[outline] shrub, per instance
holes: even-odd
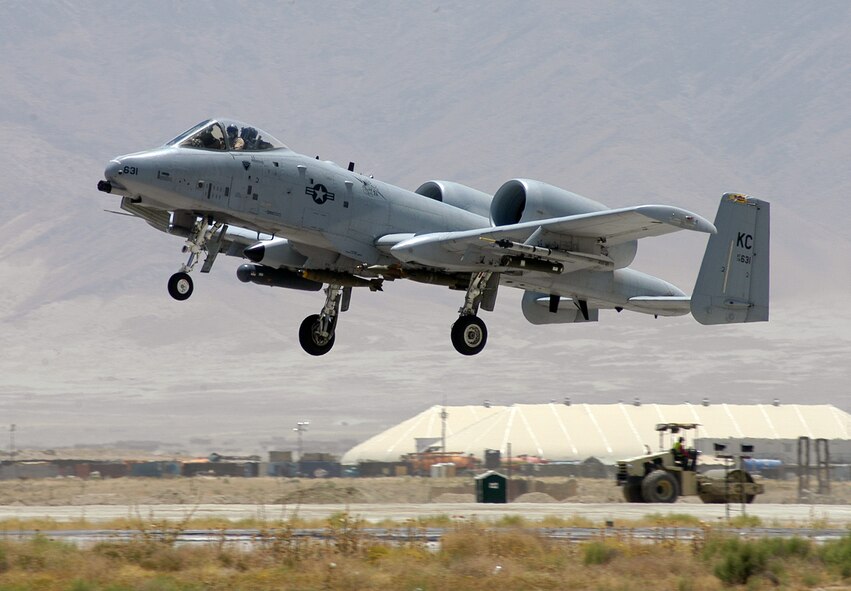
[[[743,541],[736,538],[713,537],[708,540],[703,552],[704,559],[716,561],[713,569],[714,575],[727,584],[745,584],[752,576],[764,574],[770,578],[774,575],[769,570],[782,570],[783,562],[791,558],[807,558],[812,554],[813,546],[810,541],[798,537],[788,538],[770,538],[758,540]]]
[[[762,521],[759,517],[752,515],[739,515],[730,519],[729,524],[731,527],[740,528],[754,528],[762,526]]]
[[[838,572],[841,577],[846,578],[851,578],[851,533],[838,540],[832,540],[825,543],[820,549],[820,557],[822,561],[830,567]]]
[[[586,565],[600,565],[609,563],[619,553],[616,549],[610,545],[600,541],[593,541],[585,544],[583,548],[583,563]]]
[[[748,579],[754,575],[764,571],[767,562],[765,553],[757,544],[747,543],[729,545],[722,555],[720,562],[715,565],[713,572],[721,581],[728,585],[741,585],[747,583]]]

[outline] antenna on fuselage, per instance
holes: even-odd
[[[350,172],[354,172],[355,167],[355,163],[350,161],[348,165],[348,171]]]

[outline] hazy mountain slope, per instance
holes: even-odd
[[[659,5],[640,3],[426,3],[407,6],[372,2],[334,3],[5,3],[0,8],[0,120],[8,140],[0,144],[0,347],[0,416],[22,425],[21,438],[49,442],[159,437],[175,440],[204,432],[250,445],[261,436],[282,435],[298,419],[311,418],[317,436],[361,438],[448,395],[457,404],[489,398],[507,402],[560,398],[696,400],[704,396],[721,400],[808,399],[847,406],[849,312],[843,306],[851,289],[848,236],[851,145],[851,9],[845,2]],[[412,189],[427,178],[448,178],[491,192],[512,176],[538,178],[616,206],[647,202],[675,203],[712,218],[721,192],[736,189],[772,201],[773,321],[763,326],[704,329],[688,318],[668,320],[604,313],[598,326],[532,327],[519,314],[519,293],[503,292],[496,312],[487,317],[492,336],[486,353],[464,360],[452,350],[447,336],[461,297],[440,288],[389,284],[384,294],[356,293],[331,356],[317,360],[302,354],[294,335],[300,320],[321,306],[321,296],[241,285],[233,276],[236,261],[219,261],[213,274],[199,279],[193,300],[180,304],[167,297],[164,281],[181,263],[180,242],[135,221],[102,213],[118,202],[94,189],[110,156],[159,145],[201,119],[224,114],[257,123],[303,153],[318,154]],[[643,243],[636,266],[690,289],[706,239],[698,235],[675,235]]]

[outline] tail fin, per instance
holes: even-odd
[[[717,233],[710,237],[695,286],[690,305],[692,314],[698,322],[705,325],[765,321],[769,318],[769,257],[770,203],[743,195],[727,193],[722,197],[715,221]]]

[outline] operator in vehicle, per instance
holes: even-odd
[[[686,465],[688,460],[685,454],[684,443],[684,437],[680,436],[673,445],[672,450],[673,455],[675,463],[678,463],[684,466]]]

